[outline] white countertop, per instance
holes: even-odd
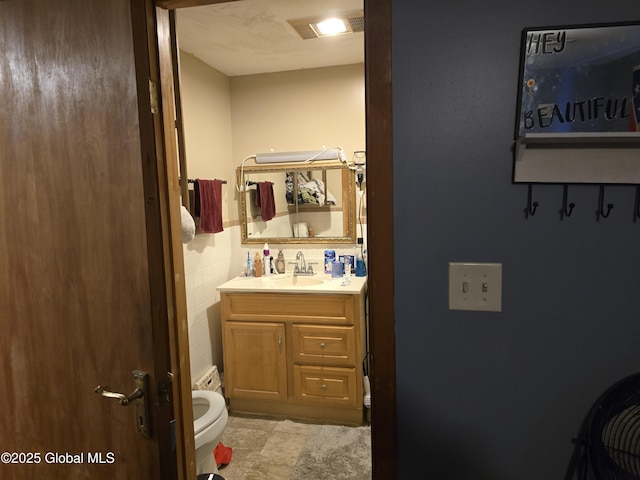
[[[350,276],[350,284],[344,285],[343,278],[332,278],[329,274],[318,273],[312,276],[301,276],[295,277],[291,274],[263,276],[259,277],[244,277],[240,276],[232,279],[217,287],[219,292],[269,292],[292,293],[321,294],[359,294],[365,290],[367,277]]]

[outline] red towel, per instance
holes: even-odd
[[[232,456],[232,448],[224,445],[222,442],[219,442],[215,448],[213,452],[217,467],[222,468],[230,463]]]
[[[258,182],[256,198],[256,205],[261,208],[261,216],[263,221],[267,221],[273,219],[276,212],[274,195],[272,182]]]
[[[197,179],[194,184],[194,211],[195,215],[200,217],[199,228],[204,233],[217,233],[223,231],[222,214],[222,180],[205,180]]]

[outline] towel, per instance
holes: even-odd
[[[224,445],[221,441],[216,446],[213,452],[214,457],[218,468],[222,468],[230,463],[232,456],[232,448]]]
[[[188,243],[195,237],[195,223],[192,217],[188,211],[184,206],[181,206],[181,218],[183,235],[182,236],[184,245]]]
[[[261,208],[261,216],[263,221],[267,221],[273,219],[276,213],[275,204],[275,199],[273,189],[273,182],[258,182],[256,200],[256,205]]]
[[[222,180],[205,180],[197,179],[194,183],[194,211],[195,215],[200,217],[200,230],[204,233],[217,233],[223,231],[222,216]]]

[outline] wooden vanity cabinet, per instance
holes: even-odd
[[[221,292],[225,392],[232,412],[266,415],[350,424],[361,424],[363,420],[362,364],[366,351],[366,337],[364,307],[364,294],[315,294],[311,295],[288,293]]]

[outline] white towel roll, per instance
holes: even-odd
[[[303,238],[309,237],[308,226],[306,222],[299,222],[301,223],[297,223],[293,224],[293,235],[294,237]]]
[[[196,231],[195,223],[191,215],[185,207],[181,205],[181,217],[183,237],[183,244],[189,243],[195,236],[195,229]]]

